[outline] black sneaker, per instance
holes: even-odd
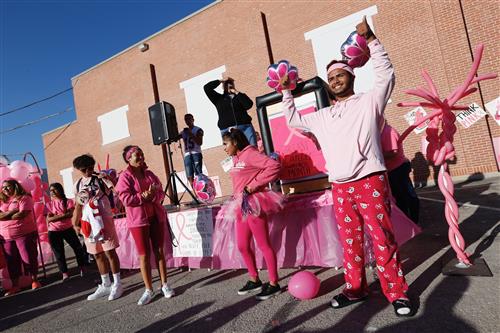
[[[239,290],[238,291],[238,295],[245,295],[251,292],[260,291],[262,290],[262,283],[259,279],[257,282],[255,282],[248,280],[244,287]]]
[[[266,300],[281,293],[281,288],[278,283],[276,286],[272,286],[271,284],[267,283],[263,286],[263,291],[256,295],[256,299],[259,300]]]

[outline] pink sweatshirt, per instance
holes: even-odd
[[[280,170],[280,163],[277,161],[261,153],[253,145],[249,145],[233,157],[233,166],[230,171],[230,175],[232,179],[233,187],[233,195],[241,195],[246,185],[255,190],[257,190],[261,188],[278,177]]]
[[[141,185],[129,166],[121,173],[118,181],[114,189],[119,193],[119,197],[125,207],[127,224],[129,228],[145,226],[149,225],[148,209],[146,209],[146,205],[151,204],[153,205],[155,214],[160,223],[164,223],[167,218],[165,210],[161,204],[162,201],[165,195],[160,181],[154,173],[146,169],[145,172],[145,179],[142,185],[144,187],[144,183],[155,184],[159,188],[156,192],[156,196],[151,203],[144,201],[141,195],[142,190]]]
[[[316,137],[322,149],[326,162],[326,168],[329,174],[329,181],[337,183],[345,183],[357,180],[375,172],[386,171],[381,146],[380,133],[384,118],[383,113],[394,86],[395,81],[394,70],[385,50],[378,40],[373,40],[369,45],[376,78],[374,87],[371,91],[354,95],[333,105],[303,116],[297,112],[291,92],[287,90],[283,91],[283,110],[289,126],[311,131]]]

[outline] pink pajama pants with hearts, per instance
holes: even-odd
[[[387,183],[387,175],[383,172],[369,175],[356,181],[341,184],[333,183],[332,188],[335,214],[343,249],[343,260],[346,285],[343,293],[350,298],[359,298],[367,295],[368,289],[365,273],[364,248],[364,227],[371,237],[373,242],[373,250],[376,258],[377,272],[383,293],[390,302],[401,298],[407,299],[406,293],[408,286],[405,280],[398,257],[398,247],[394,237],[390,213],[389,190]]]

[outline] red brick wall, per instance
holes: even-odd
[[[127,144],[139,144],[144,150],[151,169],[165,181],[161,148],[153,145],[147,109],[154,101],[149,69],[150,62],[156,66],[160,98],[173,104],[176,108],[178,124],[182,128],[186,105],[184,93],[179,87],[180,82],[222,65],[226,65],[227,73],[234,77],[239,90],[245,92],[252,98],[270,92],[264,82],[268,59],[260,12],[266,13],[275,60],[286,58],[298,67],[302,78],[307,79],[317,75],[311,42],[304,39],[304,33],[376,4],[379,12],[374,17],[377,35],[386,47],[396,69],[397,85],[386,111],[389,122],[401,132],[408,126],[401,116],[411,109],[396,107],[397,102],[416,100],[402,91],[419,86],[424,82],[419,73],[424,68],[428,70],[442,95],[447,94],[465,79],[471,64],[471,57],[458,1],[420,1],[412,1],[298,2],[247,2],[225,1],[215,5],[147,41],[150,47],[149,51],[143,53],[133,48],[80,76],[73,82],[76,111],[78,121],[68,128],[45,152],[50,181],[60,180],[59,170],[71,166],[72,159],[79,154],[90,152],[103,164],[107,153],[111,154],[111,166],[119,169],[124,166],[120,150]],[[466,131],[458,126],[455,142],[458,162],[450,167],[453,175],[465,175],[476,171],[487,172],[497,171],[487,126],[488,121],[493,136],[500,136],[500,127],[494,122],[485,118]],[[494,1],[464,1],[464,9],[472,44],[485,43],[485,51],[479,73],[497,72],[498,48],[492,35],[500,11]],[[124,105],[129,105],[128,119],[131,137],[103,146],[97,116]],[[204,150],[204,160],[211,175],[220,174],[224,194],[230,194],[230,182],[219,166],[219,161],[226,157],[221,147]],[[481,84],[485,103],[497,97],[499,88],[497,79]],[[412,133],[405,143],[406,155],[411,159],[420,148],[420,137]],[[62,130],[57,130],[42,137],[46,146]],[[183,170],[183,164],[179,153],[173,153],[177,170]],[[475,92],[462,103],[481,102],[479,94]],[[258,124],[254,108],[251,112],[256,128]],[[218,119],[214,112],[214,122]]]

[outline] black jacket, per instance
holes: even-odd
[[[204,90],[207,96],[215,106],[217,110],[219,118],[218,123],[218,127],[222,130],[232,126],[250,124],[252,119],[247,112],[253,105],[252,101],[246,94],[239,92],[238,94],[234,95],[226,93],[221,94],[213,90],[218,87],[220,83],[219,79],[209,82],[204,86]]]

